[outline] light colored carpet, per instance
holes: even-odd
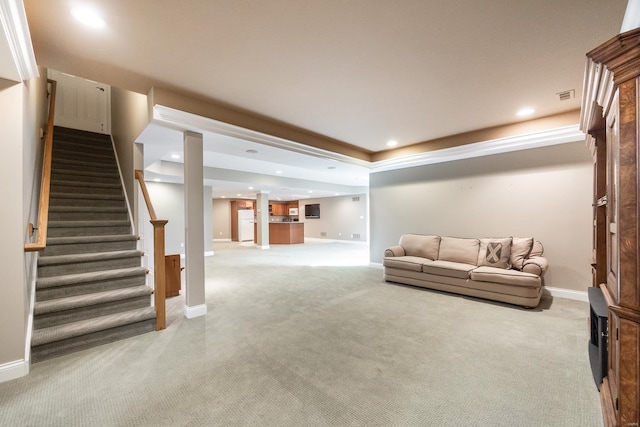
[[[233,425],[302,426],[602,426],[599,397],[590,372],[587,353],[587,304],[563,299],[544,300],[540,308],[532,310],[382,282],[382,270],[366,266],[368,257],[364,245],[341,243],[315,243],[259,250],[247,245],[214,242],[215,255],[206,261],[208,315],[189,320],[173,315],[167,329],[35,364],[29,376],[0,385],[0,417],[4,426],[229,426]],[[170,300],[172,314],[181,310],[179,298]],[[347,266],[352,261],[362,265]]]

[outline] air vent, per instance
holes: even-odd
[[[351,237],[353,239],[360,239],[360,234],[352,234]]]
[[[352,202],[358,202],[360,201],[360,197],[359,196],[355,196],[353,197],[352,198]]]
[[[327,236],[327,232],[322,232],[320,233],[321,237],[325,237]]]
[[[573,89],[569,90],[557,93],[558,96],[560,101],[570,100],[571,99],[575,98],[575,91],[576,90]]]

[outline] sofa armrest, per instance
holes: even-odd
[[[548,262],[546,258],[541,256],[536,256],[525,259],[522,271],[529,273],[539,275],[537,276],[543,277],[548,267]]]
[[[386,249],[385,252],[384,256],[387,257],[396,257],[405,256],[405,251],[403,247],[399,245],[395,245]]]

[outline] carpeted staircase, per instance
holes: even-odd
[[[151,304],[151,289],[144,284],[146,271],[141,265],[141,252],[136,249],[137,239],[133,234],[110,136],[65,128],[55,127],[54,137],[47,247],[39,256],[31,347],[31,358],[34,362],[155,330],[155,311]]]

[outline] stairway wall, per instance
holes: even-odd
[[[0,192],[3,206],[12,208],[0,210],[0,259],[3,265],[3,274],[0,283],[0,335],[2,343],[0,347],[0,382],[10,380],[27,374],[29,370],[28,363],[27,328],[29,313],[30,289],[29,282],[35,272],[34,261],[36,254],[24,252],[24,244],[27,240],[26,230],[28,221],[34,221],[37,215],[37,205],[31,202],[38,197],[41,166],[42,142],[39,137],[39,130],[46,120],[46,78],[40,77],[25,83],[0,80],[0,129],[2,129],[2,143],[0,143],[0,154],[3,164],[0,170]],[[46,76],[46,70],[39,68],[40,76]]]
[[[121,170],[126,195],[133,218],[137,218],[137,189],[133,172],[137,169],[144,170],[142,147],[140,144],[135,144],[135,140],[145,128],[149,122],[149,115],[146,95],[136,93],[115,87],[111,87],[111,122],[112,136]]]

